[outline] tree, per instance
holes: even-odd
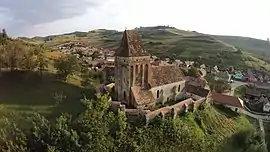
[[[192,66],[191,66],[189,70],[188,68],[187,75],[188,76],[195,77],[196,78],[200,77],[200,73],[198,69]]]
[[[83,87],[84,86],[86,88],[93,88],[94,86],[95,79],[94,76],[94,72],[86,68],[83,70],[82,69],[82,73],[81,75],[82,79],[81,83]]]
[[[8,151],[12,152],[14,151],[27,152],[27,137],[23,130],[20,129],[14,122],[10,121],[6,118],[5,118],[0,130],[0,150],[3,151]]]
[[[48,63],[44,56],[41,54],[37,56],[37,67],[41,77],[43,76],[43,72],[45,71],[48,66]]]
[[[79,68],[79,63],[76,57],[72,55],[66,55],[68,56],[63,56],[58,59],[55,63],[54,65],[57,70],[57,74],[66,81],[67,77],[75,73]]]
[[[127,130],[127,120],[125,112],[120,110],[119,108],[115,119],[115,135],[114,139],[115,143],[114,142],[115,151],[125,151],[126,147],[125,146],[127,139],[126,128]]]
[[[10,41],[6,44],[5,49],[5,53],[4,51],[5,60],[8,68],[9,67],[13,72],[16,69],[20,68],[23,64],[24,54],[26,53],[27,49],[23,44],[22,42],[13,40],[15,41]]]
[[[43,72],[45,71],[48,66],[48,62],[43,54],[45,49],[44,48],[42,45],[37,47],[36,47],[34,51],[34,53],[37,57],[36,62],[38,71],[39,71],[41,77],[43,76]]]
[[[4,57],[5,47],[2,45],[0,45],[0,76],[2,73],[2,68],[4,68],[5,58]]]
[[[36,56],[35,58],[34,53],[32,49],[28,49],[27,52],[26,51],[23,55],[21,68],[25,70],[32,71],[37,67]]]
[[[211,80],[213,81],[208,81],[209,86],[211,90],[212,91],[219,92],[217,93],[222,93],[227,90],[230,90],[231,88],[230,84],[229,84],[226,82],[220,80],[216,81],[217,80]]]

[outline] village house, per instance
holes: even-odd
[[[244,75],[240,72],[235,72],[237,73],[233,74],[232,78],[233,76],[233,79],[238,80],[244,80]]]
[[[211,67],[211,72],[209,73],[215,74],[219,72],[220,72],[218,66],[216,64],[212,69]]]
[[[210,92],[210,91],[201,87],[199,87],[192,85],[186,85],[186,94],[188,98],[192,98],[194,100],[198,100],[203,98],[207,98],[209,96]]]
[[[217,81],[224,81],[229,83],[230,81],[231,83],[231,76],[227,71],[225,72],[217,72],[215,75],[214,79]]]
[[[270,103],[268,102],[263,106],[263,110],[264,112],[268,112],[269,114],[270,110]]]
[[[226,95],[219,93],[212,92],[211,94],[213,102],[213,104],[223,105],[228,108],[229,108],[233,111],[237,112],[238,113],[242,113],[242,112],[244,108],[244,104],[243,100],[237,97]]]
[[[207,83],[205,79],[201,78],[196,78],[188,76],[186,78],[185,76],[186,84],[191,85],[202,88],[205,88]]]
[[[265,82],[255,82],[254,81],[253,86],[258,89],[270,90],[270,84]]]
[[[250,99],[257,99],[261,96],[261,92],[256,90],[256,89],[245,88],[245,98]]]

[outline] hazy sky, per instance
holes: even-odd
[[[100,28],[123,30],[126,26],[129,29],[136,27],[143,26],[170,25],[180,29],[196,31],[204,33],[214,34],[233,35],[246,36],[264,39],[270,36],[270,0],[0,0],[0,28],[6,28],[9,34],[16,36],[30,36],[55,34],[76,31],[87,31]]]

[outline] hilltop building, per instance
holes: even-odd
[[[172,100],[176,100],[183,97],[182,91],[185,86],[184,76],[182,72],[179,67],[169,65],[167,66],[155,66],[150,64],[151,59],[149,54],[143,47],[140,42],[139,37],[134,31],[129,31],[125,30],[120,47],[116,52],[115,65],[115,91],[117,99],[129,107],[143,109],[148,109],[154,105],[159,102],[163,103]]]
[[[176,115],[185,108],[197,106],[204,101],[209,95],[210,91],[199,86],[202,85],[194,86],[189,86],[190,84],[186,83],[185,77],[179,67],[174,65],[167,65],[153,64],[149,53],[144,49],[136,32],[131,30],[125,30],[121,42],[119,49],[115,52],[115,84],[114,93],[115,99],[111,103],[111,107],[115,110],[119,108],[125,109],[128,117],[131,116],[137,117],[142,115],[150,119],[161,113],[163,115],[172,111]],[[163,105],[158,110],[156,105]],[[172,100],[174,104],[169,104]]]

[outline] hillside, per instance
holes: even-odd
[[[143,27],[137,28],[140,35],[142,41],[146,49],[153,55],[164,57],[174,57],[179,59],[188,60],[197,60],[198,62],[207,64],[212,66],[217,65],[221,66],[228,67],[232,65],[236,67],[246,67],[248,66],[263,67],[267,69],[270,69],[268,64],[261,60],[253,57],[252,54],[247,53],[243,51],[245,51],[253,53],[251,47],[247,46],[249,49],[241,51],[237,51],[236,47],[230,42],[234,40],[228,41],[222,40],[222,37],[214,36],[203,34],[193,31],[186,31],[177,29],[172,27],[162,26],[155,27]],[[53,47],[63,43],[74,41],[78,41],[83,42],[89,45],[100,48],[109,48],[116,49],[119,45],[122,36],[122,32],[111,30],[100,29],[87,32],[75,32],[61,35],[57,35],[44,37],[35,37],[28,40],[32,43],[42,43],[49,47]],[[258,43],[259,47],[264,47]]]
[[[251,38],[246,37],[230,36],[218,36],[216,35],[212,37],[214,37],[217,39],[235,46],[247,52],[253,53],[255,55],[269,61],[270,59],[270,42],[268,42],[263,40]]]

